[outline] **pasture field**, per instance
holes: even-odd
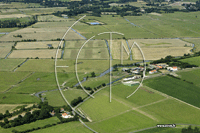
[[[200,57],[198,56],[199,57],[195,57],[183,59],[180,61],[185,62],[191,64],[193,64],[199,66],[200,66]]]
[[[2,58],[6,57],[6,55],[10,52],[12,47],[14,44],[15,43],[0,43],[0,58]]]
[[[108,49],[106,48],[92,48],[88,49],[83,49],[81,50],[78,58],[81,59],[109,59]],[[65,49],[64,58],[65,59],[76,59],[77,57],[77,55],[79,51],[79,49]]]
[[[71,122],[67,123],[61,124],[55,126],[40,130],[35,131],[32,133],[47,133],[51,132],[62,133],[64,132],[69,133],[76,133],[80,132],[83,133],[92,133],[89,129],[85,128],[80,122]]]
[[[41,91],[50,90],[58,89],[55,78],[55,74],[53,73],[46,73],[36,72],[38,73],[34,73],[23,82],[20,84],[11,89],[10,92],[21,93],[33,93]],[[69,80],[67,79],[72,77],[70,76],[75,75],[72,73],[58,73],[58,76],[60,85],[62,85],[63,82]]]
[[[181,133],[182,128],[152,128],[154,129],[150,129],[138,132],[139,133]]]
[[[195,118],[200,117],[200,110],[187,105],[187,104],[179,102],[179,101],[173,99],[170,99],[154,104],[144,107],[140,108],[142,110],[149,113],[151,115],[152,115],[160,120],[159,123],[175,123],[192,124],[197,124],[197,126],[200,122],[200,120]]]
[[[191,43],[195,44],[195,50],[193,51],[197,52],[200,51],[200,38],[192,38],[190,39],[183,39],[183,40],[188,42]]]
[[[46,97],[47,101],[48,101],[49,105],[54,106],[60,106],[67,105],[67,104],[63,98],[59,91],[54,91],[50,92],[46,92],[44,96],[42,97]],[[82,89],[69,89],[62,91],[67,101],[68,100],[70,104],[72,100],[77,99],[80,95],[80,97],[85,98],[88,96]]]
[[[0,32],[11,32],[19,29],[20,28],[0,28]],[[4,35],[6,34],[2,34],[0,35]]]
[[[36,103],[40,102],[40,99],[35,96],[31,96],[30,94],[23,94],[13,93],[7,92],[9,93],[1,93],[0,96],[0,104],[25,104]]]
[[[107,46],[104,40],[90,40],[89,42],[85,44],[83,48],[106,48]],[[86,41],[80,40],[76,40],[78,41],[66,41],[66,46],[64,47],[68,49],[75,48],[80,49],[82,46]]]
[[[33,59],[29,59],[28,61],[16,70],[17,71],[23,71],[40,72],[54,72],[54,70],[55,64],[54,66],[55,60],[53,59],[39,59],[37,60]],[[90,73],[94,71],[94,72],[98,74],[107,70],[108,68],[109,70],[109,60],[79,60],[78,59],[77,64],[78,62],[77,67],[78,72],[83,73]],[[75,60],[64,60],[58,59],[57,64],[57,66],[70,66],[66,68],[63,68],[61,67],[56,69],[58,70],[56,71],[61,72],[75,72]],[[124,60],[124,64],[128,64],[138,62],[139,60],[138,61]],[[120,61],[118,60],[113,60],[112,62],[113,66],[115,64],[120,64]],[[101,64],[102,65],[97,65],[97,64]]]
[[[195,85],[199,87],[200,87],[199,79],[200,77],[200,69],[195,69],[195,70],[181,71],[177,72],[177,73],[181,78],[182,79],[188,81],[195,83],[193,84]]]
[[[124,50],[122,51],[123,53],[123,59],[127,60],[128,59],[130,55],[127,54],[131,53],[129,51],[129,49],[127,45],[125,40],[112,40],[112,47],[111,52],[113,56],[113,59],[121,59],[121,50]],[[108,41],[109,47],[110,45],[110,41]],[[121,46],[122,44],[123,42],[123,47]]]
[[[1,92],[5,91],[19,82],[24,78],[30,74],[29,72],[0,72],[0,92]]]
[[[42,22],[46,22],[57,21],[67,21],[67,19],[60,17],[59,17],[52,15],[43,15],[45,16],[41,15],[43,16],[38,16],[38,21]]]
[[[189,47],[170,47],[168,48],[141,48],[146,60],[157,60],[161,58],[164,58],[169,55],[174,56],[183,56],[184,54],[191,53],[191,48]],[[143,59],[140,51],[136,46],[133,46],[132,53],[133,51],[133,59],[137,60],[141,60]]]
[[[57,48],[60,43],[60,41],[42,41],[40,42],[18,42],[16,46],[14,47],[17,49],[44,49],[49,47],[48,44],[52,45],[53,48]],[[63,45],[64,42],[61,43],[61,47],[62,49]]]
[[[37,58],[35,57],[42,58],[46,58],[44,59],[49,58],[53,58],[51,57],[55,58],[56,53],[57,49],[48,49],[44,50],[46,49],[42,50],[41,49],[39,50],[13,50],[13,52],[7,57],[10,58]],[[58,54],[58,58],[62,57],[61,56],[61,51],[59,48]]]
[[[94,122],[96,122],[119,114],[122,112],[126,111],[127,110],[132,108],[126,106],[122,103],[115,99],[112,99],[112,101],[110,104],[109,99],[109,93],[107,91],[103,90],[101,90],[101,92],[94,95],[95,99],[90,99],[80,106],[77,108],[79,109],[88,116]]]
[[[24,59],[0,59],[0,65],[1,63],[0,67],[0,71],[11,71],[19,65],[24,61],[26,60]]]
[[[58,38],[62,38],[65,32],[67,31],[68,27],[65,28],[61,27],[55,27],[53,28],[26,28],[18,30],[1,37],[0,40],[1,41],[20,41],[25,39],[47,40],[52,40],[52,39],[56,40]],[[70,30],[64,39],[72,40],[77,39],[83,39],[83,38],[72,30]],[[21,35],[22,37],[23,38],[17,37],[13,37],[17,35]]]
[[[144,84],[152,88],[167,94],[171,96],[179,99],[187,103],[191,104],[195,106],[200,107],[200,104],[196,101],[199,101],[200,100],[199,91],[200,93],[200,88],[193,84],[185,82],[185,81],[174,78],[168,76],[164,76],[162,77],[158,77],[151,79],[149,79],[145,80]]]
[[[23,131],[29,129],[40,127],[42,127],[48,124],[52,124],[55,123],[55,124],[60,121],[57,117],[50,117],[52,118],[48,118],[43,120],[38,120],[34,122],[27,124],[21,125],[16,127],[8,128],[9,129],[0,128],[0,132],[12,133],[12,129],[13,131],[14,129],[18,131]]]

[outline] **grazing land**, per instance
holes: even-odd
[[[19,65],[24,61],[26,60],[24,59],[0,59],[0,65],[1,63],[0,67],[0,71],[11,71]]]
[[[189,39],[184,39],[182,40],[186,41],[190,43],[192,43],[196,46],[193,47],[195,47],[194,51],[196,52],[200,51],[200,38],[191,38]]]
[[[18,18],[27,17],[31,17],[29,15],[21,14],[12,14],[10,15],[0,15],[0,19],[7,18]]]
[[[54,49],[47,49],[49,50],[45,49],[47,50],[13,50],[13,51],[9,56],[8,58],[37,58],[35,57],[42,58],[46,58],[44,59],[49,58],[55,58],[56,52],[58,50]],[[61,50],[59,50],[58,53],[58,58],[61,57]]]
[[[193,64],[199,66],[200,66],[200,57],[194,57],[190,58],[183,59],[180,61],[185,62],[191,64]]]

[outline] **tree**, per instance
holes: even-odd
[[[4,123],[6,124],[10,123],[9,122],[7,118],[4,118]]]
[[[96,77],[96,76],[95,72],[92,72],[91,75],[91,77]]]

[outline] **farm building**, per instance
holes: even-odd
[[[176,71],[178,70],[177,66],[172,66],[174,67],[167,67],[167,70]]]
[[[65,118],[72,118],[74,117],[66,113],[62,113],[62,117]]]
[[[139,85],[141,83],[138,81],[128,81],[126,82],[122,82],[124,85],[131,86]]]
[[[152,70],[148,72],[150,73],[148,74],[153,74],[157,72],[157,70]]]

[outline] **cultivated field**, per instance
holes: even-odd
[[[67,31],[68,27],[64,28],[59,27],[55,28],[26,28],[15,31],[7,35],[1,37],[0,40],[3,41],[20,41],[25,39],[29,39],[44,40],[50,40],[54,39],[54,40],[58,38],[62,38],[65,32]],[[81,36],[74,32],[75,31],[70,30],[68,34],[66,35],[65,39],[71,39],[69,40],[78,39],[84,39]],[[18,37],[13,37],[17,35],[22,35],[22,38]]]
[[[6,55],[10,52],[12,47],[14,44],[15,43],[0,43],[0,58],[2,58],[6,57]]]
[[[42,58],[53,58],[51,57],[55,58],[56,52],[58,50],[54,49],[47,49],[49,50],[45,49],[47,50],[15,50],[10,54],[8,58],[37,58],[35,57]],[[61,56],[61,51],[59,48],[58,57],[59,59]]]
[[[185,81],[178,79],[167,76],[162,76],[164,77],[158,77],[151,79],[149,79],[144,82],[145,84],[146,85],[152,88],[162,92],[179,99],[183,101],[198,107],[200,107],[200,104],[196,101],[199,101],[200,100],[199,91],[200,93],[200,88],[198,87],[194,84],[189,83]]]
[[[49,44],[52,45],[53,48],[57,48],[60,43],[60,41],[42,41],[40,42],[18,42],[16,46],[14,47],[17,49],[44,49],[50,47],[49,45],[48,47]],[[62,40],[61,46],[60,44],[61,48],[62,48],[64,42]]]

